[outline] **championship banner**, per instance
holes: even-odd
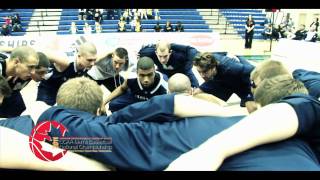
[[[219,33],[212,32],[208,33],[199,33],[185,32],[181,33],[177,32],[166,32],[148,33],[140,32],[138,33],[130,32],[128,33],[113,33],[93,34],[61,35],[56,35],[34,36],[6,36],[0,38],[0,46],[7,46],[12,47],[23,46],[28,45],[36,48],[39,47],[43,48],[44,47],[67,53],[68,55],[72,55],[75,51],[77,46],[87,41],[93,42],[96,46],[99,52],[111,51],[118,47],[123,47],[127,49],[129,53],[130,60],[136,60],[137,53],[143,45],[151,44],[155,43],[160,40],[166,40],[170,42],[179,44],[188,45],[194,47],[200,51],[215,51],[219,46]]]

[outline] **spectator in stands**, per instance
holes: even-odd
[[[173,32],[173,28],[171,23],[168,19],[165,26],[164,25],[164,30],[162,31],[167,32]]]
[[[90,25],[86,22],[85,23],[83,29],[84,34],[91,34],[92,33],[92,29]]]
[[[133,16],[130,10],[131,9],[125,9],[124,13],[123,14],[124,19],[125,19],[127,23],[128,25]]]
[[[279,39],[280,38],[286,38],[286,24],[282,23],[278,26]]]
[[[130,23],[131,29],[132,30],[130,31],[135,32],[135,28],[137,19],[138,19],[138,15],[136,14],[133,19],[133,21],[132,19]]]
[[[315,24],[313,25],[312,25],[307,33],[306,38],[303,40],[310,42],[316,42],[318,37],[318,35],[316,31],[316,24]]]
[[[292,39],[297,40],[301,40],[305,39],[307,34],[307,30],[305,30],[305,26],[306,25],[302,24],[298,27],[300,28],[295,32],[295,37]]]
[[[86,9],[79,9],[78,19],[81,20],[86,20]]]
[[[292,19],[293,18],[289,18],[286,24],[287,31],[291,31],[294,27],[294,23]]]
[[[266,41],[266,39],[271,39],[272,35],[272,28],[271,24],[267,24],[269,25],[265,26],[264,31],[261,33]]]
[[[95,9],[86,9],[86,20],[93,20]]]
[[[145,19],[143,18],[148,19],[147,14],[147,9],[139,9],[138,11],[140,15],[140,19]]]
[[[101,9],[95,9],[94,14],[94,19],[96,22],[100,22],[98,23],[100,24],[102,20],[102,16],[103,10]]]
[[[11,33],[9,26],[5,24],[3,24],[1,30],[1,35],[4,36],[9,36]]]
[[[117,19],[121,19],[120,18],[122,15],[122,10],[120,9],[114,9],[115,14],[116,12],[117,18]]]
[[[139,17],[140,19],[140,13],[142,13],[138,10],[140,9],[132,9],[132,15],[134,19],[137,19]]]
[[[295,36],[295,32],[294,34],[295,28],[295,27],[292,28],[286,31],[285,36],[286,34],[287,39],[293,39]]]
[[[12,25],[11,24],[11,16],[7,16],[3,18],[5,20],[5,24],[8,26]]]
[[[160,20],[161,19],[159,11],[159,9],[154,9],[154,15],[155,19],[154,17],[155,20]]]
[[[316,26],[316,27],[315,31],[318,32],[319,20],[319,18],[317,17],[313,19],[315,20],[311,23],[310,28],[314,25]]]
[[[264,21],[261,25],[266,27],[267,26],[269,25],[267,24],[272,24],[271,18],[270,17],[266,17]]]
[[[161,28],[162,29],[158,21],[154,27],[154,31],[157,32],[161,32]]]
[[[178,21],[176,26],[175,29],[176,32],[184,32],[184,27],[181,22],[182,21]]]
[[[118,24],[118,32],[126,32],[126,25],[125,18],[122,16],[121,16],[119,21]]]
[[[110,20],[114,19],[114,10],[112,9],[105,9],[106,13],[107,17],[106,15],[106,20]]]
[[[107,11],[106,15],[107,15],[106,19],[109,20],[113,20],[114,18],[114,9],[106,9],[106,13]]]
[[[141,19],[138,17],[135,21],[135,25],[134,32],[142,32],[143,30],[141,23]]]
[[[78,30],[78,29],[75,22],[73,22],[75,21],[71,22],[70,30],[71,34],[77,34]]]
[[[249,15],[246,21],[245,30],[245,48],[247,49],[251,49],[252,45],[252,41],[254,34],[255,21],[253,20],[252,15]]]
[[[147,11],[147,18],[150,19],[154,19],[153,12],[153,11],[154,10],[150,9],[145,10]]]
[[[99,22],[95,22],[95,29],[96,33],[102,33],[103,29],[102,31],[102,27],[100,23]]]
[[[11,21],[12,25],[12,31],[17,32],[23,31],[22,30],[21,20],[19,14],[15,14],[12,18],[12,23]]]
[[[280,38],[284,38],[285,37],[285,33],[284,24],[280,24],[276,27],[278,28],[273,28],[272,31],[272,38],[274,38],[278,41]]]

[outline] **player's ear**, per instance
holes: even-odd
[[[256,102],[255,101],[257,110],[261,108],[262,107],[260,103]]]
[[[98,108],[96,114],[98,116],[102,115],[101,114],[101,108]]]
[[[188,91],[189,96],[190,95],[194,95],[193,94],[194,89],[192,88],[191,87]]]
[[[105,115],[108,113],[106,113],[106,109],[104,105],[100,105],[102,106],[98,108],[96,112],[97,117],[98,116]]]

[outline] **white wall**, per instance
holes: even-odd
[[[308,29],[310,25],[316,16],[317,17],[320,19],[320,9],[281,9],[281,13],[285,14],[290,13],[290,17],[292,18],[295,23],[295,27],[298,27],[300,23],[301,24],[305,24],[307,29]]]

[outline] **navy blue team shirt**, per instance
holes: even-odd
[[[154,97],[149,101],[136,103],[116,112],[109,117],[103,116],[95,116],[89,113],[57,106],[50,108],[41,115],[38,122],[49,119],[58,121],[65,125],[68,129],[67,136],[80,137],[111,137],[113,142],[112,147],[112,152],[100,153],[80,153],[89,157],[122,170],[162,170],[167,167],[170,163],[180,155],[196,147],[212,136],[229,127],[240,120],[242,116],[228,117],[204,117],[177,119],[173,115],[173,99],[174,95],[163,95]],[[303,141],[299,139],[291,139],[282,142],[264,145],[228,158],[221,167],[220,170],[320,170],[319,163],[311,148]],[[300,119],[301,128],[305,129],[305,118]],[[309,99],[302,98],[302,103],[308,103],[313,106]],[[290,103],[295,102],[295,96],[292,100],[289,98],[283,101]],[[51,136],[59,136],[59,134],[52,133]],[[318,114],[320,111],[320,106],[317,106]],[[162,105],[167,103],[167,107]],[[301,104],[300,100],[297,104]]]
[[[243,107],[245,106],[245,102],[249,101],[253,101],[253,95],[251,91],[250,78],[250,74],[254,67],[254,66],[250,64],[247,60],[241,57],[238,57],[239,61],[233,59],[227,56],[223,53],[213,53],[213,55],[218,62],[217,71],[217,75],[213,79],[208,81],[201,84],[199,88],[204,92],[211,94],[225,101],[229,99],[233,93],[237,94],[241,99],[240,105]]]
[[[169,59],[167,63],[167,68],[164,68],[162,64],[160,62],[155,52],[156,50],[156,45],[151,45],[143,47],[139,52],[141,58],[145,56],[149,57],[153,60],[157,67],[159,72],[163,73],[164,74],[169,78],[176,73],[180,73],[184,74],[188,76],[191,82],[192,87],[198,87],[199,85],[198,81],[192,71],[193,63],[193,58],[198,52],[194,47],[176,44],[172,43],[174,44],[171,44],[171,48],[172,52]]]
[[[63,83],[72,78],[79,77],[83,75],[87,72],[87,69],[83,70],[77,70],[76,67],[76,61],[70,63],[68,67],[62,72],[57,71],[57,70],[53,64],[51,64],[50,69],[47,75],[47,80],[42,80],[39,85],[38,88],[37,101],[42,101],[52,106],[56,103],[56,98],[58,90]]]
[[[137,102],[146,101],[153,97],[158,95],[167,94],[167,90],[166,89],[163,85],[163,79],[161,73],[155,72],[155,77],[154,82],[151,86],[146,88],[142,86],[138,78],[128,79],[127,81],[128,89],[126,93],[112,100],[109,104],[109,110],[112,112],[118,111],[126,106]]]
[[[295,79],[300,81],[304,83],[305,87],[308,89],[309,95],[313,96],[317,98],[319,98],[320,96],[320,73],[312,71],[310,71],[302,69],[296,69],[292,74],[294,78]]]

